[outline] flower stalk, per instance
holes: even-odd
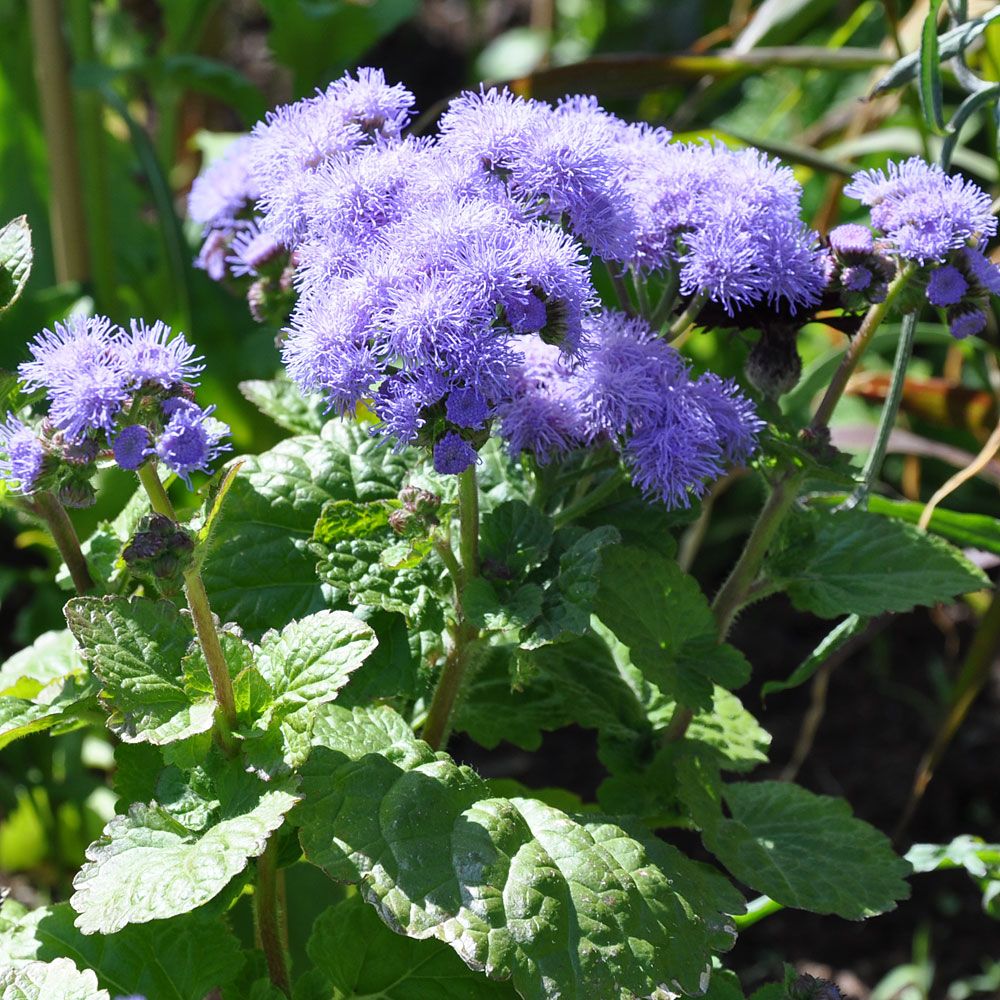
[[[273,834],[264,852],[257,861],[257,882],[254,899],[255,930],[268,967],[269,978],[274,986],[287,996],[291,996],[291,984],[284,940],[286,935],[282,925],[284,917],[280,901],[280,872],[277,865],[277,839]]]
[[[232,682],[200,571],[196,568],[189,568],[183,572],[185,593],[197,636],[207,664],[218,709],[215,718],[215,737],[226,756],[234,757],[236,749],[232,734],[236,724],[236,710]],[[176,514],[153,463],[147,462],[138,469],[139,478],[149,497],[154,511],[176,521]]]
[[[441,671],[420,737],[436,750],[444,746],[450,733],[451,721],[472,656],[474,644],[479,636],[479,629],[465,618],[462,602],[464,590],[470,581],[479,575],[479,508],[478,485],[474,464],[459,475],[459,546],[461,565],[457,580],[461,582],[456,588],[456,609],[458,618],[452,633],[452,645]]]
[[[34,495],[33,504],[34,511],[45,523],[67,567],[77,593],[82,596],[86,594],[95,587],[75,529],[65,509],[54,494],[47,491],[40,491]]]

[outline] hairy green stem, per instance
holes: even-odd
[[[460,593],[462,578],[462,569],[447,538],[435,537],[432,542],[435,549],[442,560],[455,587],[456,594]]]
[[[41,491],[34,496],[34,509],[37,515],[44,520],[69,572],[75,588],[78,594],[84,595],[95,587],[75,529],[63,506],[55,495],[47,491]]]
[[[654,331],[659,332],[664,325],[676,301],[679,284],[679,277],[675,269],[667,272],[665,285],[660,299],[649,318],[649,322]]]
[[[668,340],[675,340],[691,328],[708,299],[708,293],[702,292],[695,295],[690,301],[685,309],[680,313],[669,327]]]
[[[614,494],[628,479],[627,473],[620,468],[616,468],[592,490],[564,508],[554,518],[556,528],[562,527],[599,506],[605,500]]]
[[[768,550],[785,516],[795,502],[802,476],[796,472],[779,479],[774,485],[761,511],[736,564],[712,603],[712,610],[716,619],[720,641],[726,638],[736,615],[754,584]]]
[[[479,574],[479,503],[478,482],[474,464],[459,475],[460,550],[464,578],[466,582]]]
[[[287,957],[284,943],[285,935],[283,928],[284,915],[280,904],[279,873],[277,863],[277,836],[272,835],[263,854],[257,859],[257,883],[254,896],[255,925],[261,948],[264,953],[270,980],[275,987],[287,996],[291,996],[291,985]]]
[[[826,428],[834,410],[845,390],[849,380],[891,305],[909,279],[913,271],[913,265],[907,265],[898,274],[891,283],[884,301],[871,306],[866,314],[858,331],[854,336],[821,401],[807,431],[815,434]]]
[[[59,282],[84,280],[88,276],[87,239],[79,172],[80,157],[77,147],[69,69],[69,59],[63,35],[59,0],[33,0],[27,6],[30,14],[32,43],[42,122],[49,156],[48,165],[51,184],[50,217],[56,278]]]
[[[616,273],[612,266],[608,265],[607,269],[621,309],[631,316],[636,316],[636,309],[623,276],[623,275]]]
[[[226,756],[235,756],[236,748],[232,734],[237,722],[232,682],[200,571],[196,567],[184,571],[185,593],[199,642],[205,658],[218,708],[215,717],[215,737]],[[176,515],[154,465],[148,462],[139,468],[139,478],[149,497],[154,511],[176,522]]]
[[[903,391],[908,364],[911,356],[918,314],[915,310],[905,314],[902,320],[900,338],[897,347],[889,391],[881,411],[876,437],[863,469],[861,481],[851,496],[842,506],[849,508],[866,504],[874,480],[882,467],[889,439],[896,420]]]
[[[457,578],[456,601],[457,623],[452,632],[452,644],[438,679],[421,733],[421,738],[436,750],[446,743],[450,731],[452,715],[457,704],[472,653],[472,648],[479,635],[479,629],[465,618],[462,603],[464,589],[470,581],[479,575],[479,508],[478,485],[474,464],[459,476],[459,544],[461,564]]]

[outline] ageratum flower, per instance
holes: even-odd
[[[166,466],[180,477],[191,488],[190,474],[195,471],[208,471],[212,462],[230,446],[223,441],[228,434],[228,427],[212,417],[214,406],[203,409],[196,404],[181,397],[174,397],[163,403],[163,410],[169,419],[157,439],[155,447],[156,453]]]
[[[41,441],[34,431],[12,414],[8,414],[5,420],[0,426],[0,479],[21,493],[30,494],[42,470],[45,456],[45,452]]]
[[[150,324],[133,318],[128,330],[115,326],[106,317],[76,318],[40,333],[28,347],[33,359],[20,365],[19,374],[29,388],[45,388],[50,405],[49,418],[63,458],[71,464],[87,465],[102,447],[108,448],[122,469],[137,470],[153,454],[190,484],[190,472],[205,468],[223,449],[222,441],[228,429],[192,402],[194,384],[204,367],[191,344],[160,321]]]
[[[890,163],[885,170],[869,170],[856,173],[844,192],[870,207],[873,227],[881,233],[898,256],[921,264],[945,260],[951,252],[970,244],[976,246],[997,233],[997,221],[991,212],[991,198],[975,184],[960,177],[947,175],[939,166],[914,157],[901,163]]]

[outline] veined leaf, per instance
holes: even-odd
[[[65,607],[67,621],[81,648],[83,656],[100,680],[113,711],[108,724],[126,742],[172,743],[211,729],[216,705],[211,692],[192,694],[185,686],[181,663],[194,639],[193,627],[170,602],[136,598],[107,597],[103,598],[74,598]]]
[[[377,997],[388,1000],[514,1000],[518,996],[509,985],[492,981],[481,973],[470,970],[447,944],[436,940],[420,941],[392,932],[359,896],[355,895],[324,911],[315,921],[307,952],[318,971],[323,974],[335,996],[343,1000]]]
[[[20,298],[29,277],[33,262],[33,251],[31,233],[26,216],[20,216],[0,228],[0,316]]]
[[[629,650],[631,662],[670,699],[695,709],[710,707],[714,683],[736,689],[749,679],[749,665],[736,649],[718,641],[717,626],[708,603],[694,579],[683,572],[676,562],[653,552],[622,545],[608,551],[603,561],[595,611],[598,617]]]
[[[476,774],[414,738],[406,721],[388,709],[346,711],[332,705],[313,737],[317,744],[303,770],[300,834],[306,856],[337,880],[359,883],[363,894],[389,926],[416,939],[437,938],[448,943],[468,965],[498,980],[510,979],[521,997],[532,1000],[554,995],[604,997],[645,996],[661,987],[698,993],[707,986],[711,953],[729,948],[735,934],[727,914],[743,911],[740,895],[712,868],[692,862],[670,845],[586,814],[573,817],[536,800],[495,798]]]
[[[32,962],[0,972],[0,1000],[111,1000],[107,990],[99,989],[96,977],[91,970],[79,971],[72,961],[65,959],[57,959],[52,962]]]
[[[157,925],[134,925],[111,935],[84,935],[74,924],[75,913],[67,902],[20,913],[11,927],[2,927],[3,936],[18,934],[34,959],[46,961],[69,958],[95,973],[100,986],[110,990],[113,996],[141,995],[153,1000],[189,1000],[203,997],[212,990],[229,985],[237,976],[244,961],[240,945],[234,934],[218,919],[196,914],[185,915],[172,920],[167,934]],[[7,903],[4,908],[5,917],[9,907]]]
[[[212,899],[255,857],[261,855],[272,832],[280,827],[297,798],[285,790],[266,790],[246,810],[221,821],[199,836],[192,833],[159,805],[134,804],[127,814],[111,819],[100,839],[87,850],[87,860],[76,877],[71,904],[78,914],[76,924],[83,932],[111,934],[129,925],[172,917],[189,912]]]
[[[952,546],[901,521],[856,509],[836,512],[800,511],[787,521],[782,538],[767,562],[766,571],[771,580],[786,589],[796,607],[827,618],[851,613],[870,617],[887,612],[905,612],[917,605],[930,605],[988,585],[987,578]]]
[[[909,897],[909,887],[905,880],[911,865],[895,854],[887,837],[868,824],[853,817],[846,801],[814,794],[792,783],[771,781],[719,785],[710,767],[693,755],[682,762],[678,770],[682,796],[701,831],[706,846],[739,881],[787,906],[858,920],[894,909],[897,901]],[[725,816],[720,805],[724,799],[731,818]]]
[[[283,428],[297,434],[319,434],[325,421],[323,416],[324,406],[320,396],[303,397],[297,386],[283,373],[271,380],[249,380],[238,383],[241,393],[262,412]]]

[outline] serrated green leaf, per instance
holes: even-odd
[[[261,641],[256,663],[259,672],[275,694],[275,702],[280,714],[334,700],[340,690],[374,650],[379,642],[371,628],[354,615],[340,611],[322,611],[289,624],[280,632],[272,631],[265,634]]]
[[[812,793],[791,783],[773,781],[717,785],[707,768],[693,756],[684,761],[679,770],[682,794],[701,830],[705,845],[738,880],[786,906],[858,920],[891,910],[910,893],[905,878],[912,868],[894,852],[887,837],[870,825],[854,817],[846,801]],[[719,797],[727,804],[731,818],[723,815]]]
[[[97,980],[92,970],[79,971],[72,961],[65,959],[57,959],[51,963],[32,962],[0,972],[0,1000],[111,1000],[107,990],[99,989]]]
[[[284,373],[271,380],[247,380],[239,383],[240,392],[257,408],[281,427],[296,434],[316,434],[320,432],[325,421],[323,416],[325,407],[321,397],[315,394],[305,397],[291,380]]]
[[[193,627],[170,602],[135,598],[106,597],[102,598],[74,598],[65,607],[66,621],[81,647],[82,654],[100,680],[112,708],[109,725],[125,742],[172,743],[211,729],[214,720],[215,702],[210,693],[192,696],[185,686],[181,663],[194,639]]]
[[[396,503],[384,501],[361,503],[345,500],[335,500],[326,504],[315,526],[312,547],[319,559],[317,570],[322,579],[355,606],[368,605],[403,614],[416,630],[440,631],[444,625],[442,599],[444,592],[439,564],[423,557],[430,551],[427,544],[413,550],[414,559],[385,558],[399,541],[389,522],[389,516],[396,507]]]
[[[324,911],[316,920],[308,946],[308,953],[316,968],[323,973],[338,1000],[379,997],[383,1000],[487,1000],[518,997],[509,985],[494,982],[466,967],[447,944],[434,940],[419,941],[391,931],[359,896],[355,895]]]
[[[522,500],[510,500],[500,504],[482,517],[480,533],[480,554],[485,574],[505,579],[517,579],[544,561],[551,545],[553,536],[553,520]]]
[[[97,692],[97,685],[88,675],[69,631],[63,630],[44,633],[30,646],[11,657],[0,668],[0,748],[24,736],[73,722],[76,713],[97,705],[93,700]]]
[[[31,272],[33,257],[31,231],[26,216],[20,216],[0,228],[0,316],[20,298]]]
[[[556,537],[557,543],[572,539],[560,556],[557,576],[544,590],[542,612],[522,636],[522,646],[530,650],[552,642],[560,642],[582,634],[588,629],[598,591],[598,579],[604,553],[620,540],[619,532],[614,527],[604,526],[589,531],[573,528],[561,530]]]
[[[782,537],[766,564],[767,577],[786,590],[797,608],[828,618],[848,614],[872,616],[888,612],[905,612],[917,605],[931,605],[988,585],[987,577],[947,543],[898,520],[856,509],[836,512],[809,511],[797,512],[787,521]]]
[[[554,995],[618,998],[651,993],[662,984],[694,993],[706,988],[711,952],[728,949],[735,933],[727,914],[743,911],[740,895],[711,868],[695,863],[665,843],[587,815],[573,817],[535,800],[495,798],[477,775],[414,738],[404,720],[387,709],[349,711],[330,706],[326,726],[302,773],[304,800],[299,817],[305,855],[337,880],[355,882],[386,923],[411,937],[445,940],[471,968],[484,969],[492,979],[508,979],[525,1000]]]
[[[462,606],[464,615],[477,626],[488,631],[512,631],[516,636],[542,612],[543,592],[541,587],[533,583],[526,583],[516,589],[505,602],[501,599],[492,583],[484,577],[476,577],[467,583],[462,593]]]
[[[961,547],[969,547],[1000,555],[1000,519],[986,515],[954,511],[937,506],[933,512],[927,529]],[[895,500],[876,494],[869,497],[868,506],[870,512],[894,518],[915,525],[919,523],[926,505],[919,502]],[[833,494],[812,500],[814,505],[821,503],[825,506],[837,506],[848,498],[846,494]]]
[[[74,893],[70,901],[78,916],[75,924],[85,933],[114,933],[127,925],[167,918],[192,911],[220,893],[234,876],[243,871],[249,860],[262,854],[271,833],[280,827],[287,812],[296,804],[297,797],[283,790],[264,791],[251,809],[217,823],[200,836],[192,834],[159,805],[134,805],[127,814],[110,820],[99,840],[87,850],[87,860],[74,880]]]
[[[141,995],[151,1000],[190,1000],[203,997],[214,989],[228,985],[238,974],[244,961],[239,943],[231,931],[218,919],[198,914],[185,915],[171,920],[168,933],[163,925],[155,924],[130,926],[112,935],[84,935],[74,924],[75,913],[67,902],[26,913],[20,921],[23,939],[30,940],[32,957],[45,961],[68,958],[96,973],[99,985],[111,991],[113,996]]]
[[[595,613],[629,650],[631,661],[667,698],[694,709],[711,707],[713,684],[736,689],[749,679],[749,665],[736,649],[718,641],[716,623],[706,599],[694,579],[684,573],[676,563],[656,553],[620,545],[608,551],[603,559]]]
[[[250,639],[257,639],[266,631],[324,608],[329,603],[315,569],[316,558],[308,546],[322,507],[327,501],[340,499],[361,502],[394,497],[415,461],[413,453],[397,455],[366,435],[364,431],[339,420],[325,424],[322,436],[309,435],[288,439],[264,454],[246,458],[214,527],[202,573],[214,610],[222,620],[238,621]]]

